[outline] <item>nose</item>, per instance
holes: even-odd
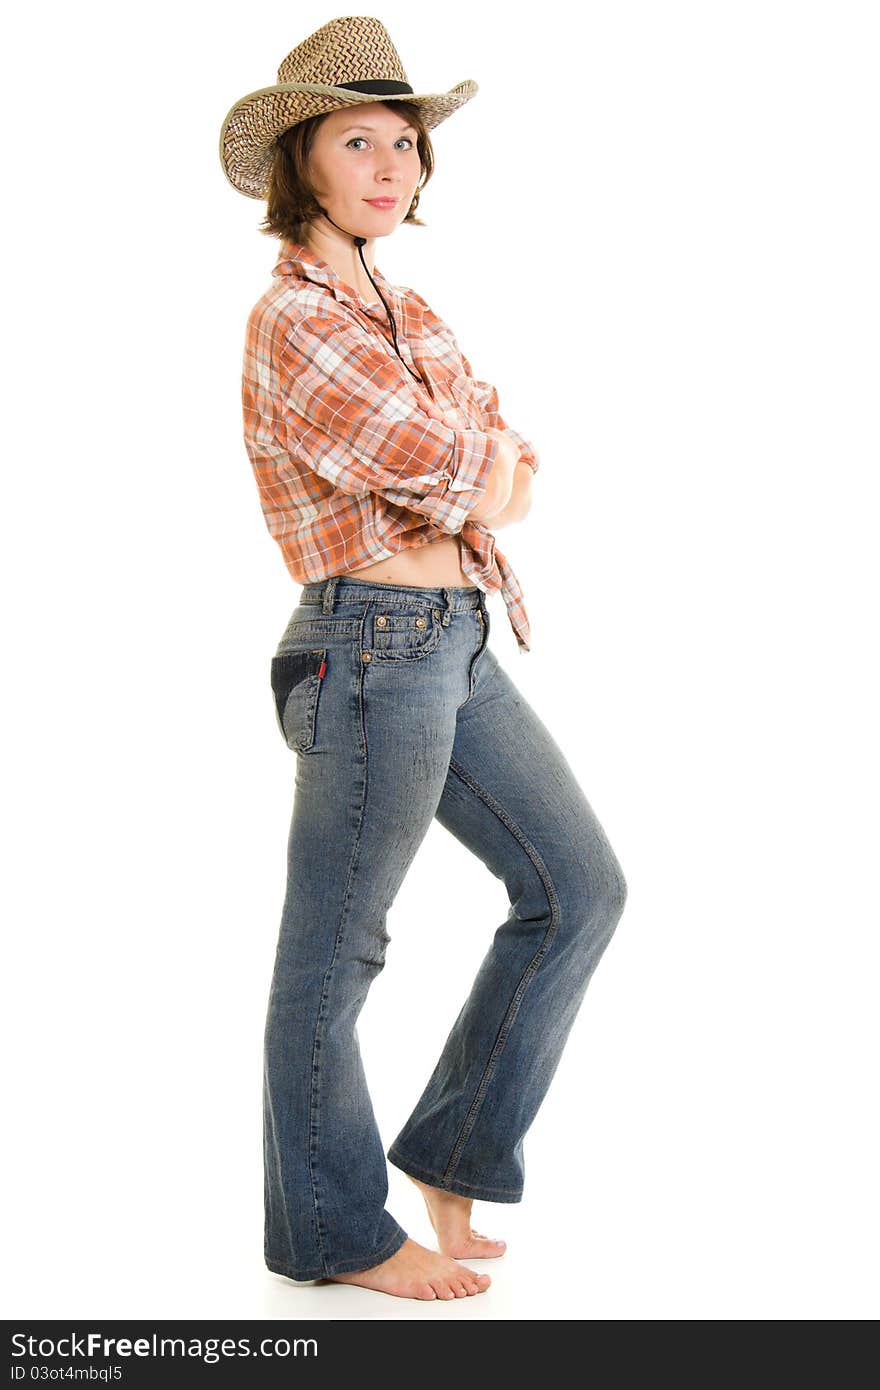
[[[377,179],[388,180],[394,185],[393,191],[398,191],[403,179],[406,166],[406,158],[409,152],[397,151],[389,151],[385,157],[380,155],[377,159],[375,170]]]

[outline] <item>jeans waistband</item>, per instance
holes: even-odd
[[[448,613],[479,608],[486,615],[484,592],[475,586],[449,586],[427,587],[361,580],[347,576],[332,576],[325,580],[306,583],[301,590],[299,603],[321,605],[323,612],[330,613],[338,605],[374,602],[391,605],[412,602],[443,608]]]

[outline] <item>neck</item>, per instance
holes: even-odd
[[[342,280],[353,288],[367,300],[376,299],[376,291],[365,272],[361,259],[361,252],[370,274],[374,274],[375,248],[375,238],[368,238],[362,248],[356,247],[353,240],[354,232],[350,235],[330,225],[326,227],[313,224],[309,229],[306,244],[314,253],[327,262]]]

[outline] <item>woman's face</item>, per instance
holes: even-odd
[[[321,204],[335,222],[353,234],[369,238],[389,235],[405,218],[421,176],[421,167],[417,144],[417,132],[405,116],[378,102],[342,108],[328,114],[317,129],[309,160],[309,170]],[[395,199],[385,208],[368,201],[377,198]]]

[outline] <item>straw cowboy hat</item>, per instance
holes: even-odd
[[[362,16],[342,16],[322,26],[289,53],[278,69],[278,84],[249,93],[234,104],[223,121],[220,137],[220,157],[227,180],[239,191],[252,198],[266,198],[277,138],[283,131],[307,119],[342,107],[388,100],[403,100],[417,105],[428,129],[434,128],[475,95],[479,85],[473,80],[462,81],[445,93],[415,94],[387,30],[378,19]]]

